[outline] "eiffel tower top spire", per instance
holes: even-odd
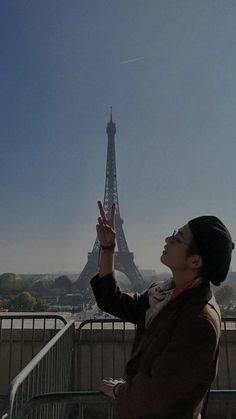
[[[115,142],[116,126],[112,118],[112,106],[110,109],[110,121],[108,122],[106,130],[108,138],[107,154],[106,171],[105,189],[104,198],[104,203],[103,201],[105,212],[108,213],[111,211],[112,205],[114,202],[116,205],[116,214],[119,214],[118,190],[117,187],[116,161]]]
[[[108,135],[108,137],[114,137],[116,132],[116,126],[114,122],[113,123],[112,114],[112,105],[110,108],[110,120],[107,125],[106,131]]]

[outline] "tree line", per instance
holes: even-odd
[[[53,297],[57,297],[58,304],[65,304],[66,299],[66,295],[71,294],[76,295],[76,302],[79,304],[91,302],[92,294],[90,291],[80,291],[79,287],[77,282],[73,282],[65,275],[59,276],[53,280],[45,280],[41,279],[36,281],[34,277],[22,278],[17,277],[17,275],[13,273],[5,273],[0,276],[0,310],[19,311],[49,311],[51,305],[49,301]]]

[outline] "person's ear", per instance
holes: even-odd
[[[192,256],[191,265],[193,269],[198,269],[202,267],[203,265],[202,257],[199,255],[194,255]]]

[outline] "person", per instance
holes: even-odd
[[[98,203],[100,214],[96,228],[100,244],[99,271],[90,281],[99,308],[117,317],[136,324],[137,328],[130,359],[126,367],[126,380],[103,379],[100,388],[107,396],[114,398],[119,419],[200,419],[204,399],[216,374],[221,326],[219,309],[210,288],[209,282],[219,286],[226,278],[230,263],[232,250],[234,246],[229,232],[223,223],[215,216],[203,216],[193,219],[166,238],[163,252],[160,259],[172,271],[172,277],[165,281],[158,281],[151,285],[148,290],[140,294],[129,294],[122,292],[116,281],[114,267],[114,257],[116,233],[114,224],[115,218],[115,203],[112,207],[110,215],[106,215],[100,200]]]

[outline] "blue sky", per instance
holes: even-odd
[[[165,237],[193,217],[204,214],[215,214],[224,221],[236,242],[236,185],[235,181],[236,131],[236,2],[216,0],[118,0],[10,0],[0,0],[0,116],[0,198],[0,272],[32,273],[82,270],[95,241],[97,216],[97,200],[103,198],[104,190],[107,138],[105,130],[109,117],[109,108],[113,105],[113,118],[117,126],[116,145],[117,167],[120,209],[128,244],[140,269],[153,268],[160,272],[163,268],[159,260]],[[236,258],[234,254],[231,268],[236,271]]]

